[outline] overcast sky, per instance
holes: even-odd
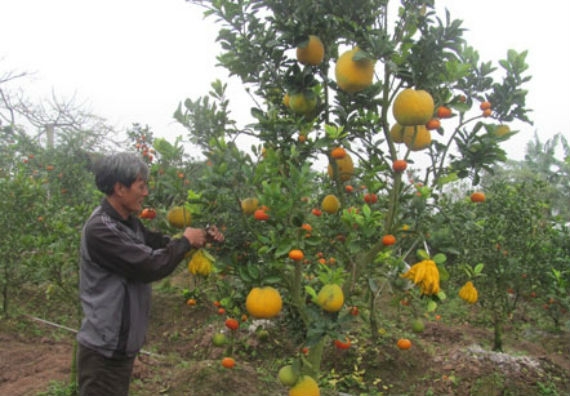
[[[184,129],[173,122],[172,115],[179,102],[188,97],[194,99],[206,95],[214,78],[227,79],[226,70],[215,67],[219,47],[215,40],[218,28],[212,19],[203,20],[203,8],[180,0],[0,0],[0,38],[0,77],[8,71],[24,71],[33,73],[33,80],[23,87],[29,98],[49,98],[52,92],[63,98],[74,97],[94,113],[106,119],[118,129],[123,129],[135,122],[150,126],[157,136],[173,137],[184,134]],[[515,141],[504,145],[513,159],[522,159],[527,141],[537,132],[546,139],[559,132],[570,136],[570,30],[568,20],[570,16],[570,2],[566,0],[551,0],[540,3],[516,0],[480,0],[476,1],[452,0],[436,1],[437,9],[442,12],[446,6],[454,19],[463,19],[468,43],[480,52],[481,60],[495,62],[506,57],[507,49],[529,50],[527,61],[532,81],[527,86],[529,93],[526,101],[535,125],[520,124],[521,130]],[[233,101],[239,103],[247,102],[236,80],[229,82]],[[248,106],[234,108],[234,115],[238,120],[249,113]]]

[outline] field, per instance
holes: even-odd
[[[472,319],[447,319],[443,306],[440,320],[426,318],[426,329],[420,333],[411,332],[402,325],[406,320],[405,312],[400,311],[400,322],[391,317],[382,322],[382,335],[375,344],[366,339],[354,339],[349,350],[327,349],[321,374],[321,395],[327,395],[546,395],[570,395],[570,335],[568,330],[554,333],[531,321],[524,311],[515,318],[519,325],[505,324],[504,353],[491,352],[492,331],[478,322],[476,310],[471,313]],[[191,396],[214,395],[287,395],[287,389],[277,380],[277,372],[286,362],[278,356],[294,356],[300,348],[283,332],[278,319],[270,324],[265,331],[260,331],[251,320],[242,323],[236,334],[233,353],[237,363],[234,369],[224,369],[220,363],[225,348],[214,347],[211,336],[218,331],[228,331],[212,302],[201,301],[195,306],[186,306],[174,279],[166,286],[158,285],[155,291],[152,323],[144,353],[137,359],[131,391],[132,396],[179,395]],[[28,396],[61,394],[69,378],[74,336],[72,331],[52,326],[32,318],[41,318],[73,328],[78,318],[45,298],[44,293],[26,291],[17,296],[20,315],[0,321],[0,370],[0,395]],[[404,333],[414,343],[411,349],[403,351],[396,348],[395,342]],[[178,281],[187,274],[178,274]],[[528,320],[525,326],[519,324]]]

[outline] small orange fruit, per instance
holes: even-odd
[[[491,103],[489,101],[485,101],[480,104],[480,109],[484,111],[490,109],[491,109]]]
[[[294,249],[290,251],[288,255],[290,259],[296,261],[300,261],[304,259],[304,253],[299,249]]]
[[[259,221],[265,221],[269,219],[271,217],[262,209],[256,209],[254,213],[254,218]]]
[[[492,111],[490,108],[488,109],[483,110],[482,115],[483,117],[487,117],[491,116],[492,112]]]
[[[228,318],[225,322],[225,326],[229,328],[231,330],[237,330],[239,327],[239,323],[237,319],[232,318]]]
[[[331,150],[331,157],[335,159],[341,159],[345,157],[346,155],[346,150],[342,147],[337,147]]]
[[[364,201],[368,204],[373,204],[377,202],[378,202],[378,198],[377,194],[373,193],[366,193],[364,196]]]
[[[231,369],[235,367],[235,361],[233,358],[229,357],[224,357],[221,361],[222,366],[226,368]]]
[[[426,124],[426,128],[429,130],[436,130],[440,128],[441,127],[441,123],[439,119],[435,118],[431,118]]]
[[[345,187],[345,191],[348,193],[350,193],[354,191],[354,189],[352,185],[346,185]]]
[[[382,244],[385,246],[390,246],[395,244],[396,243],[396,239],[394,235],[389,234],[382,236]]]
[[[342,341],[337,339],[334,340],[334,344],[337,349],[345,350],[350,348],[351,344],[350,339],[349,341],[346,337],[345,340],[346,341]]]
[[[403,172],[407,167],[407,161],[402,159],[399,159],[394,161],[392,167],[395,172]]]
[[[479,191],[471,194],[470,198],[471,202],[477,203],[484,202],[486,198],[485,194],[483,192],[479,192]]]
[[[196,299],[192,298],[189,298],[186,302],[187,305],[192,306],[196,305],[197,302]]]
[[[402,338],[397,341],[397,347],[402,350],[406,350],[411,348],[412,344],[410,340],[405,338]]]
[[[436,111],[436,114],[438,118],[447,118],[451,117],[452,113],[451,109],[445,106],[439,106]]]
[[[312,212],[312,214],[318,217],[322,215],[322,211],[321,210],[317,208],[313,208],[311,212]]]

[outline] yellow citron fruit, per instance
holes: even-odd
[[[298,46],[296,51],[297,59],[299,62],[305,65],[317,66],[323,62],[325,51],[324,46],[320,38],[314,35],[309,35],[307,41],[306,39],[306,44]]]
[[[181,206],[175,206],[170,209],[167,214],[167,220],[171,226],[177,228],[181,229],[190,226],[191,222],[191,214],[188,208]]]
[[[318,384],[311,376],[303,375],[297,382],[289,391],[289,396],[320,396],[320,390]]]
[[[419,151],[424,149],[428,147],[431,143],[431,134],[429,130],[423,125],[416,125],[414,126],[409,126],[405,128],[404,135],[403,139],[405,144],[410,150],[415,151]]]
[[[469,303],[472,304],[476,303],[478,299],[478,294],[477,289],[476,289],[471,281],[467,281],[465,285],[460,289],[459,293],[458,293],[460,298]]]
[[[351,50],[344,52],[337,60],[335,68],[335,75],[337,84],[340,89],[348,93],[355,93],[369,87],[373,81],[375,62],[368,58],[353,60],[354,57],[360,50],[357,46]]]
[[[304,115],[311,115],[314,111],[317,105],[317,96],[311,93],[305,92],[298,92],[290,95],[289,102],[289,107],[294,113]]]
[[[395,123],[390,130],[390,135],[394,143],[404,143],[404,137],[405,127],[397,123]]]
[[[259,203],[258,199],[256,198],[246,198],[241,201],[241,208],[243,213],[248,215],[253,214],[258,207]]]
[[[352,159],[348,153],[342,158],[335,159],[338,171],[340,181],[347,181],[353,176],[354,172],[354,165]],[[333,168],[330,163],[328,166],[328,174],[331,179],[334,177],[334,172]]]
[[[210,255],[202,249],[198,249],[192,256],[188,263],[188,268],[190,272],[194,275],[208,276],[212,271],[213,266],[212,261],[213,261]]]
[[[398,123],[403,126],[424,125],[433,117],[434,109],[434,102],[432,97],[426,90],[416,90],[409,88],[400,92],[395,98],[392,109],[393,115]]]
[[[316,303],[324,310],[328,312],[338,312],[342,307],[344,303],[344,295],[342,289],[339,285],[335,284],[326,284],[321,289],[317,295]]]
[[[495,135],[498,137],[501,137],[509,133],[510,133],[510,129],[508,125],[499,125],[495,131]]]
[[[282,299],[278,290],[272,287],[268,286],[263,288],[258,287],[252,288],[246,298],[246,309],[250,315],[256,318],[266,318],[264,319],[272,318],[278,315],[282,308]]]
[[[322,199],[321,206],[322,210],[330,214],[334,214],[338,212],[340,208],[341,204],[338,198],[333,194],[329,194]]]

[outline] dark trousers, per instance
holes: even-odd
[[[135,357],[122,359],[106,358],[97,352],[79,344],[78,347],[78,356],[77,360],[78,368],[79,396],[128,396],[129,386]]]

